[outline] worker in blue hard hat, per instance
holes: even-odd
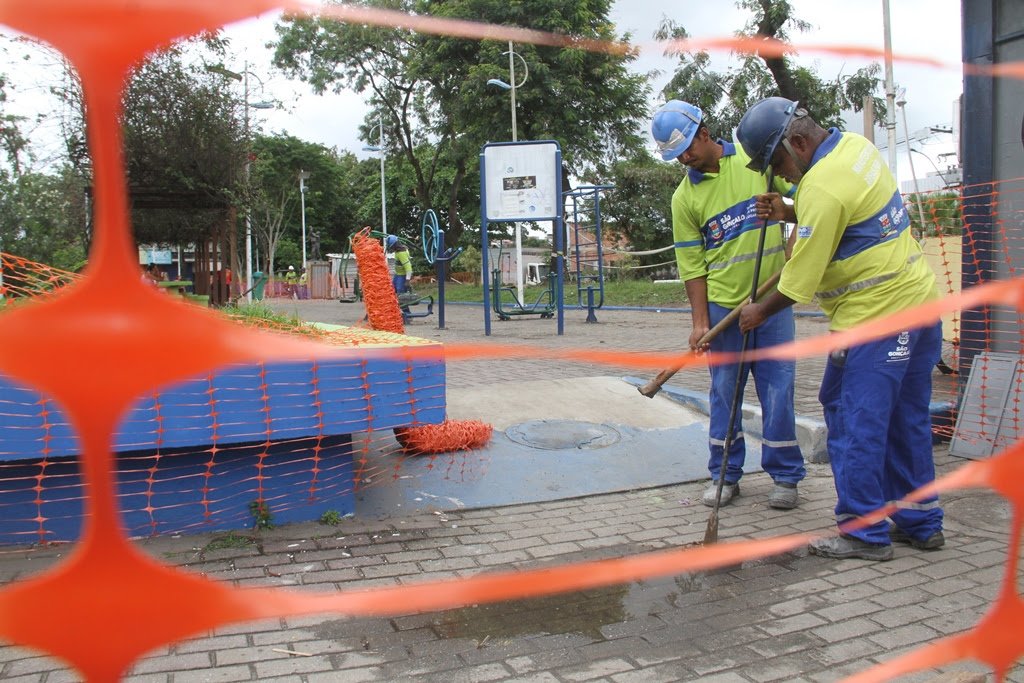
[[[829,319],[832,331],[842,331],[938,298],[936,279],[910,229],[910,220],[895,180],[877,149],[861,135],[820,127],[795,101],[773,96],[754,104],[743,116],[736,135],[756,170],[770,168],[797,186],[793,205],[784,204],[778,195],[766,193],[755,202],[758,217],[797,222],[792,256],[783,269],[777,291],[743,309],[739,328],[754,331],[781,311],[816,298]],[[892,541],[903,542],[920,549],[937,549],[943,545],[942,512],[935,494],[899,507],[890,515],[893,525],[883,520],[853,530],[844,525],[863,518],[935,479],[930,417],[931,371],[941,355],[941,322],[936,323],[831,353],[819,392],[828,431],[828,448],[838,499],[834,513],[842,535],[812,542],[810,552],[828,557],[888,560],[893,556]]]
[[[754,196],[767,191],[765,178],[747,168],[749,158],[737,144],[713,136],[700,108],[681,100],[670,100],[654,114],[650,130],[663,160],[677,160],[688,168],[672,199],[673,233],[678,270],[691,305],[692,328],[688,345],[694,351],[740,352],[743,336],[735,322],[702,347],[700,339],[735,307],[750,297],[761,224],[754,214]],[[709,469],[712,480],[701,501],[713,507],[718,494],[718,478],[724,476],[720,504],[727,505],[738,495],[746,453],[741,411],[736,411],[725,473],[720,470],[738,378],[740,397],[749,375],[753,376],[762,411],[761,466],[775,481],[767,503],[775,509],[793,509],[799,502],[797,485],[805,476],[804,462],[796,437],[794,397],[795,362],[761,359],[742,366],[733,364],[711,366],[709,446]],[[747,349],[763,348],[792,341],[796,330],[792,311],[787,308],[748,339]],[[767,227],[759,281],[765,282],[783,267],[786,242],[781,225],[774,223]],[[780,181],[774,185],[783,194],[792,193],[791,185]]]

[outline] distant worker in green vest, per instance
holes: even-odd
[[[410,282],[413,272],[410,254],[407,248],[396,235],[388,235],[386,239],[387,250],[395,255],[395,273],[391,280],[396,293],[400,298],[404,293],[411,292]],[[401,310],[405,314],[411,313],[408,306],[404,305]]]
[[[411,258],[408,249],[396,235],[388,235],[386,239],[387,250],[395,255],[396,262],[394,275],[392,281],[396,294],[400,295],[410,290],[409,282],[413,273]]]
[[[297,298],[297,291],[298,275],[293,265],[290,265],[284,277],[286,295],[292,298]]]

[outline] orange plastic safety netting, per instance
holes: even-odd
[[[364,229],[353,236],[352,244],[357,260],[360,277],[364,285],[364,299],[368,318],[373,329],[404,333],[403,317],[380,242],[369,237],[369,229]],[[433,454],[481,448],[490,440],[493,430],[491,426],[478,420],[464,420],[460,421],[445,419],[441,424],[418,427],[395,428],[395,437],[407,452],[414,455]]]
[[[51,267],[11,254],[0,252],[0,297],[6,306],[21,300],[32,297],[43,297],[80,278],[78,274]]]
[[[333,611],[349,614],[384,614],[432,609],[585,588],[649,576],[726,566],[747,558],[785,551],[808,542],[805,534],[650,554],[599,562],[352,593],[312,594],[262,588],[242,589],[183,572],[138,552],[128,543],[120,521],[112,444],[124,417],[140,397],[187,378],[203,378],[233,365],[275,362],[363,362],[363,358],[309,340],[251,330],[153,291],[140,281],[129,224],[118,121],[120,84],[127,69],[148,51],[175,38],[273,9],[305,10],[303,3],[250,1],[218,4],[188,0],[171,3],[74,2],[48,0],[0,5],[0,20],[20,31],[45,39],[61,49],[78,69],[84,85],[96,182],[96,233],[86,277],[42,301],[9,308],[0,340],[0,370],[14,382],[45,394],[62,407],[79,437],[85,530],[76,549],[53,570],[0,590],[0,636],[59,656],[94,681],[116,680],[137,657],[153,648],[230,622]],[[876,680],[962,658],[977,658],[1001,675],[1023,654],[1024,644],[1012,636],[1024,621],[1024,608],[1016,584],[1021,526],[1023,444],[1019,439],[987,460],[971,463],[935,485],[940,491],[959,486],[990,487],[1016,504],[1005,571],[998,596],[985,618],[969,631],[936,642],[857,676],[856,680]],[[1017,323],[998,346],[1018,344],[1023,282],[1007,270],[1009,253],[995,247],[970,265],[986,275],[973,279],[960,295],[839,335],[800,342],[778,352],[797,354],[817,353],[920,324],[960,309],[977,312],[989,331]],[[334,12],[341,19],[396,25],[475,38],[494,37],[598,49],[619,49],[535,32],[379,12],[347,6]],[[553,356],[622,364],[624,354],[585,351],[549,353]],[[695,366],[695,358],[629,357],[637,367],[659,367],[671,361]],[[466,347],[444,350],[447,357],[493,354],[502,350]],[[425,354],[402,348],[379,352],[382,359],[425,358]],[[994,210],[977,217],[978,202],[968,202],[961,213],[991,224]],[[960,353],[981,339],[961,331]]]

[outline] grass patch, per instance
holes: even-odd
[[[252,545],[256,543],[255,539],[251,537],[230,532],[227,535],[219,537],[213,539],[203,547],[202,552],[209,552],[218,550],[243,548]]]
[[[336,510],[331,509],[325,511],[321,516],[319,520],[320,524],[331,526],[338,526],[342,520],[342,514]]]
[[[226,306],[221,310],[228,315],[245,320],[264,321],[276,323],[286,326],[300,326],[304,323],[297,315],[278,312],[261,302],[242,303],[232,306]]]
[[[622,281],[606,281],[604,285],[604,306],[636,306],[660,308],[685,308],[689,306],[683,283],[670,283],[658,284],[645,280],[626,280]],[[483,297],[482,286],[452,283],[446,283],[445,288],[446,302],[464,301],[481,302]],[[577,306],[578,291],[575,283],[567,281],[564,285],[564,300],[566,306]],[[532,285],[525,288],[524,298],[528,305],[536,302],[547,287]],[[416,288],[416,292],[421,295],[432,294],[437,297],[437,286],[428,287],[421,285]],[[579,296],[584,307],[587,303],[587,293],[585,288]],[[595,304],[600,303],[599,292],[595,290]]]

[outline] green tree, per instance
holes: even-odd
[[[30,260],[72,271],[84,264],[86,252],[85,233],[85,195],[76,175],[65,168],[58,174],[26,172],[13,176],[6,169],[0,172],[0,249]]]
[[[316,17],[288,17],[279,27],[274,62],[288,73],[309,82],[315,92],[349,89],[366,94],[372,109],[362,133],[367,139],[372,126],[383,121],[388,167],[400,160],[408,166],[417,208],[444,207],[447,243],[458,243],[466,222],[476,222],[478,209],[477,159],[480,147],[489,140],[508,140],[508,93],[486,85],[489,78],[507,78],[508,43],[416,34],[403,30],[344,23]],[[555,139],[561,143],[567,174],[578,175],[641,143],[637,131],[646,115],[646,78],[626,71],[635,54],[612,55],[579,49],[516,45],[516,50],[529,64],[529,84],[518,90],[520,139]],[[361,0],[358,4],[424,15],[523,26],[588,39],[615,40],[614,25],[607,19],[611,0],[549,0],[527,3],[510,3],[499,0]]]
[[[678,98],[696,104],[709,116],[713,132],[726,137],[737,126],[742,115],[751,104],[765,97],[778,95],[799,101],[822,126],[843,126],[842,111],[861,111],[865,96],[871,96],[877,119],[885,116],[885,101],[873,96],[879,85],[880,65],[874,63],[847,76],[841,75],[831,81],[823,79],[812,69],[797,63],[795,51],[779,57],[765,52],[743,54],[739,65],[720,72],[710,70],[710,55],[704,51],[685,52],[670,50],[668,54],[677,56],[681,62],[662,93],[666,99]],[[811,25],[795,16],[789,0],[736,0],[736,6],[750,13],[749,19],[737,35],[786,42],[792,31],[805,32],[811,30]],[[689,38],[686,28],[668,18],[654,37],[662,40]]]
[[[227,229],[227,240],[239,238],[229,220],[233,208],[241,208],[246,147],[243,101],[225,82],[224,77],[210,72],[205,66],[209,61],[223,59],[224,43],[214,36],[174,45],[153,55],[134,69],[124,91],[122,120],[132,220],[136,238],[140,243],[184,244],[205,242],[214,230]],[[92,186],[92,168],[86,144],[81,86],[75,73],[65,61],[62,80],[49,90],[62,101],[61,127],[69,167],[87,189]]]
[[[960,234],[963,230],[962,201],[959,193],[954,191],[935,191],[933,192],[911,193],[905,199],[914,234],[920,236],[953,235]],[[925,222],[924,226],[919,225],[922,214]]]
[[[354,190],[368,185],[370,168],[359,163],[350,153],[340,155],[320,144],[308,142],[289,135],[260,136],[254,140],[250,174],[252,226],[266,256],[267,270],[273,272],[279,246],[283,237],[287,236],[298,248],[297,266],[301,264],[302,240],[301,226],[302,222],[299,177],[300,171],[307,172],[305,206],[307,257],[309,253],[309,235],[313,229],[321,236],[321,254],[343,249],[352,231],[356,229],[360,210]]]
[[[11,114],[7,109],[9,83],[6,76],[0,72],[0,250],[42,263],[69,270],[78,268],[83,264],[88,244],[85,190],[80,178],[67,165],[46,173],[34,170],[35,161],[24,126],[31,125],[25,118]]]
[[[124,129],[127,169],[136,237],[140,242],[193,243],[205,240],[213,224],[226,220],[228,208],[237,205],[242,193],[245,146],[241,104],[224,84],[224,79],[185,59],[185,48],[175,48],[154,55],[135,70],[124,95]]]
[[[625,239],[632,250],[639,251],[651,250],[666,246],[672,242],[671,196],[683,178],[686,169],[678,163],[665,163],[655,159],[650,154],[642,153],[614,163],[610,170],[610,182],[616,188],[608,193],[602,204],[603,226],[608,234]],[[640,261],[645,264],[660,263],[666,260],[666,253],[640,257]],[[673,257],[670,251],[667,256],[670,261]]]

